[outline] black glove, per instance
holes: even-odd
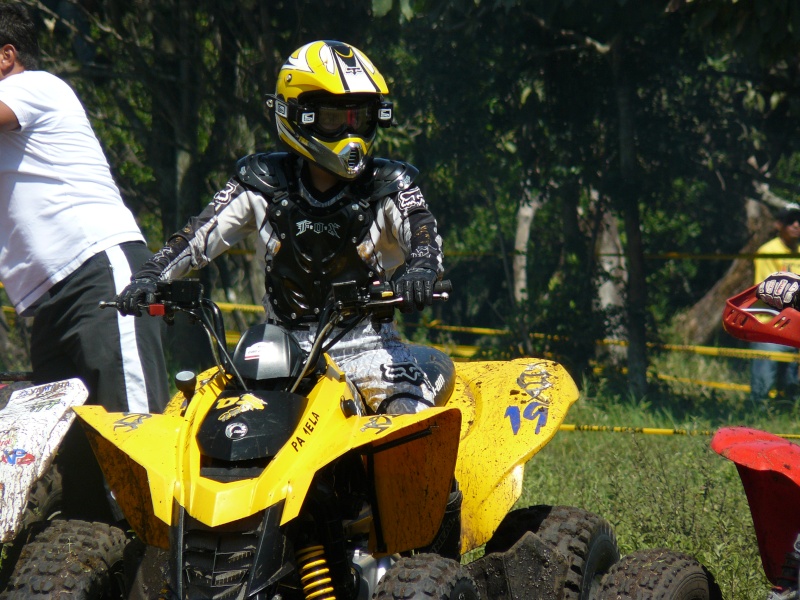
[[[396,295],[402,296],[403,302],[400,308],[401,312],[406,313],[424,309],[424,307],[433,304],[433,290],[434,284],[437,280],[437,275],[434,270],[426,268],[410,268],[395,281],[394,290]]]
[[[123,315],[130,315],[141,316],[141,312],[140,307],[143,305],[147,306],[155,302],[156,286],[156,280],[151,278],[138,278],[133,280],[115,299],[118,305],[119,312]]]
[[[790,272],[777,272],[770,275],[758,285],[756,292],[757,297],[765,303],[779,310],[788,307],[797,308],[800,303],[800,276]]]

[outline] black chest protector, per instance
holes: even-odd
[[[266,283],[274,311],[283,320],[292,322],[316,320],[327,299],[333,283],[351,281],[364,285],[368,284],[374,275],[358,253],[358,246],[367,234],[374,219],[373,211],[368,203],[345,197],[325,209],[311,207],[295,193],[271,201],[268,219],[280,241],[280,247],[267,268]]]
[[[333,283],[352,281],[366,286],[375,276],[358,251],[358,246],[367,235],[375,218],[372,198],[352,195],[350,189],[332,205],[322,208],[310,205],[300,195],[291,155],[277,154],[255,155],[241,160],[237,177],[244,183],[262,191],[269,203],[267,219],[279,241],[280,246],[272,257],[268,256],[265,282],[272,308],[281,321],[289,323],[315,322],[329,296]]]

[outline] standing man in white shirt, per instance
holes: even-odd
[[[74,377],[82,379],[90,393],[89,402],[101,404],[112,411],[161,412],[167,400],[167,381],[158,319],[123,319],[115,310],[98,310],[98,301],[113,299],[129,282],[131,276],[151,255],[131,212],[124,205],[106,159],[81,104],[71,87],[53,74],[37,70],[39,50],[34,23],[22,3],[0,0],[0,280],[19,315],[34,317],[31,341],[31,358],[34,380],[38,383]],[[64,472],[65,502],[70,485]]]

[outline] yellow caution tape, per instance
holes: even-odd
[[[672,376],[663,374],[655,374],[656,377],[664,381],[670,381],[679,383],[683,383],[705,387],[741,392],[750,393],[750,386],[745,384],[741,384],[709,381],[705,380],[696,380],[688,378]]]
[[[216,302],[217,306],[224,312],[229,312],[236,311],[254,313],[264,313],[264,307],[260,305],[255,305],[220,302]]]
[[[507,330],[502,329],[484,328],[460,326],[443,325],[436,322],[430,323],[408,324],[409,326],[416,327],[422,327],[444,331],[470,333],[478,335],[495,335],[502,336],[511,333]]]
[[[782,362],[800,362],[800,354],[789,352],[782,352],[764,351],[736,348],[715,347],[683,345],[648,343],[648,348],[660,349],[679,352],[693,353],[701,355],[734,358],[752,359],[756,358],[767,359]],[[608,345],[627,346],[628,342],[624,340],[617,340],[607,339],[596,342],[599,344]]]
[[[625,433],[636,433],[650,435],[705,436],[712,436],[716,431],[706,430],[673,429],[642,427],[608,426],[602,425],[591,425],[563,424],[559,426],[560,431],[583,432],[602,432]],[[800,439],[800,434],[774,434],[781,438],[792,439]]]
[[[718,253],[697,254],[676,252],[667,252],[655,254],[644,254],[644,258],[648,260],[729,260],[743,259],[750,260],[764,258],[799,258],[800,254],[796,253],[738,253],[734,254]],[[503,253],[497,252],[483,252],[449,251],[446,257],[462,258],[501,257]],[[254,255],[256,251],[244,248],[231,248],[225,253],[236,255]],[[598,253],[597,256],[604,257],[626,257],[625,253]],[[514,251],[505,253],[510,256],[524,255],[526,252]],[[150,248],[154,253],[161,248]]]
[[[457,358],[468,359],[473,357],[479,350],[478,346],[458,345],[449,344],[443,345],[431,344],[429,345],[449,355],[453,358]]]
[[[709,356],[746,359],[761,359],[772,360],[777,362],[800,363],[800,353],[765,351],[735,348],[648,343],[649,348]],[[443,325],[436,322],[408,325],[414,327],[424,327],[443,331],[500,336],[510,334],[508,330],[488,328]],[[238,311],[256,314],[263,314],[264,306],[223,302],[218,302],[218,306],[224,312]],[[454,353],[463,357],[470,357],[477,352],[478,346],[457,345]],[[625,340],[604,339],[596,342],[600,345],[612,345],[626,347],[629,343]],[[529,333],[530,337],[537,339],[558,339],[558,336],[538,333]],[[16,314],[12,307],[2,306],[2,311],[7,314],[12,315]]]

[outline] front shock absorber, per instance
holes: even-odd
[[[306,600],[336,600],[330,572],[322,545],[313,545],[296,552],[296,558],[299,568],[301,583]]]

